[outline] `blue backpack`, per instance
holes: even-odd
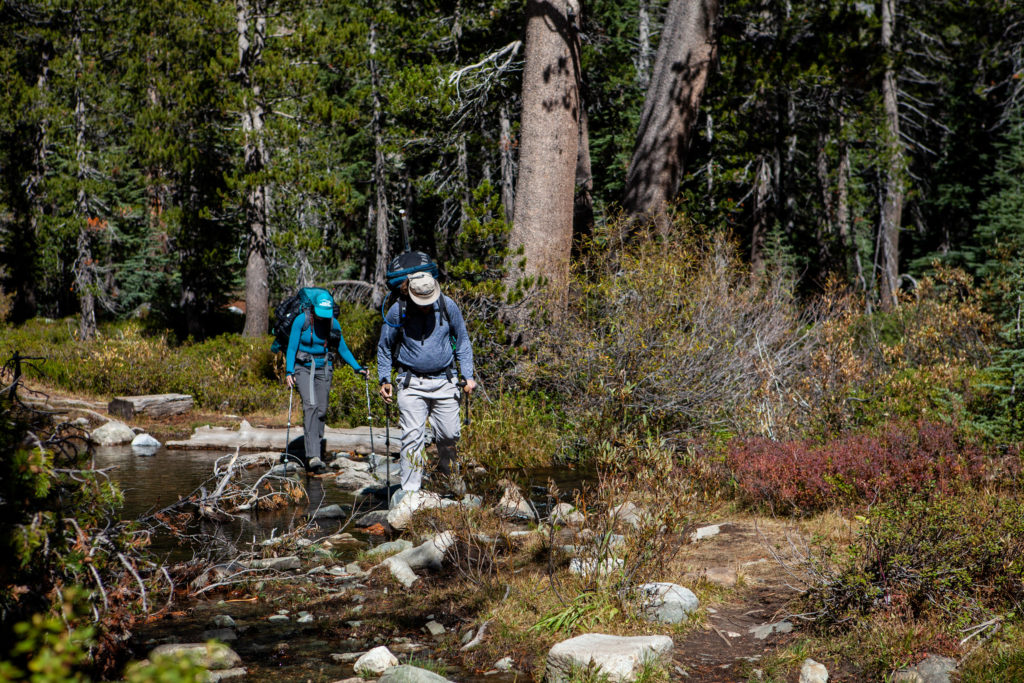
[[[291,296],[285,299],[275,307],[274,312],[275,319],[272,329],[274,340],[271,346],[271,352],[285,352],[288,346],[291,329],[295,319],[300,314],[306,314],[303,331],[309,328],[313,314],[312,309],[314,297],[319,293],[325,293],[330,297],[330,292],[323,288],[307,287],[299,290]],[[328,349],[336,349],[340,339],[332,324],[328,345]],[[333,315],[335,319],[339,316],[340,308],[338,304],[334,303]]]

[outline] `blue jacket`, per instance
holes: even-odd
[[[295,317],[291,328],[286,356],[286,373],[290,375],[294,372],[297,353],[309,354],[316,368],[322,368],[325,362],[330,365],[331,363],[327,353],[327,340],[319,336],[316,332],[317,325],[311,324],[303,331],[306,319],[306,312]],[[338,354],[354,371],[359,372],[363,370],[362,366],[356,361],[347,346],[338,321],[332,317],[331,325],[339,334]]]
[[[443,295],[432,306],[428,313],[412,303],[407,303],[405,320],[401,324],[401,341],[397,350],[396,359],[392,357],[393,349],[399,330],[399,303],[392,304],[385,317],[385,323],[382,327],[377,351],[378,369],[378,381],[390,381],[393,364],[399,372],[405,368],[421,375],[436,377],[445,376],[445,370],[453,366],[454,355],[458,358],[461,375],[467,379],[473,379],[473,353],[463,317],[459,307],[448,297]],[[446,306],[450,328],[440,310],[441,303]],[[453,353],[450,335],[454,335],[456,342],[456,354]]]

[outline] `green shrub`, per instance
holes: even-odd
[[[955,497],[938,495],[930,497],[920,496],[877,505],[868,512],[854,542],[844,553],[825,545],[823,555],[810,566],[817,581],[810,593],[816,612],[824,623],[837,624],[852,616],[881,612],[912,619],[931,614],[940,616],[951,631],[987,620],[1024,600],[1024,500],[984,494],[962,494]]]

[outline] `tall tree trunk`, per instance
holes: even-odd
[[[386,189],[386,174],[383,133],[383,111],[379,65],[376,59],[377,49],[377,39],[376,24],[370,24],[368,52],[369,50],[372,94],[372,108],[371,131],[374,142],[373,180],[375,188],[375,203],[371,213],[372,225],[376,239],[376,250],[373,280],[373,300],[375,307],[379,307],[387,294],[386,278],[387,264],[390,254],[388,222],[388,207]]]
[[[760,278],[765,269],[765,245],[766,237],[770,227],[769,222],[770,213],[768,205],[773,185],[773,168],[778,166],[765,156],[761,156],[757,164],[753,197],[754,206],[752,220],[751,243],[751,271],[754,278]]]
[[[574,196],[579,140],[580,98],[579,38],[575,19],[579,16],[578,5],[560,0],[528,0],[519,171],[510,246],[515,254],[510,258],[509,283],[513,285],[522,277],[541,276],[546,277],[552,305],[564,306],[572,240]],[[524,256],[525,264],[519,267]]]
[[[881,277],[880,288],[880,304],[883,310],[891,309],[898,304],[899,270],[899,231],[901,226],[904,195],[904,156],[900,133],[899,105],[894,60],[893,34],[895,28],[896,0],[882,0],[882,15],[881,40],[886,62],[882,86],[882,93],[886,124],[885,136],[886,152],[885,182],[879,229],[880,253],[878,259]]]
[[[661,231],[668,230],[667,205],[676,192],[682,172],[684,157],[693,133],[701,98],[716,51],[714,31],[720,0],[670,0],[659,46],[639,125],[636,145],[627,175],[624,207],[631,216],[653,219]]]
[[[510,224],[513,220],[515,189],[515,160],[511,128],[511,121],[507,104],[503,103],[499,109],[500,143],[501,199],[506,221]]]
[[[261,62],[266,36],[266,15],[264,5],[258,0],[236,0],[236,24],[238,39],[239,73],[244,91],[242,114],[242,127],[244,135],[244,172],[248,182],[245,194],[245,218],[248,230],[248,248],[245,279],[245,291],[246,309],[243,336],[254,337],[266,335],[269,325],[269,273],[268,269],[270,188],[259,176],[266,166],[267,160],[264,138],[264,110],[262,105],[260,84],[253,78],[252,69]],[[251,42],[249,36],[249,20],[255,18]]]
[[[575,237],[590,236],[593,232],[594,223],[593,200],[593,180],[589,147],[589,126],[585,103],[581,96],[579,124],[579,139],[576,164],[573,232]]]
[[[95,310],[95,267],[91,244],[91,231],[99,226],[99,222],[91,219],[85,185],[87,177],[85,140],[86,132],[86,117],[84,93],[84,65],[81,27],[77,15],[74,21],[73,47],[76,67],[74,120],[75,134],[76,181],[77,187],[74,212],[79,228],[76,247],[77,252],[74,267],[75,286],[80,306],[79,339],[85,341],[94,337],[97,329]]]
[[[642,89],[647,90],[650,82],[651,59],[652,51],[650,45],[651,31],[649,5],[649,0],[639,0],[638,7],[638,50],[635,60],[637,85]]]

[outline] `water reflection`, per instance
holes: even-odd
[[[209,492],[216,484],[210,482],[216,460],[230,454],[223,451],[158,449],[152,456],[137,455],[130,446],[96,447],[94,457],[96,468],[112,468],[108,474],[121,488],[124,494],[123,519],[138,519],[153,513],[192,493],[205,483]],[[193,531],[220,541],[228,553],[235,549],[292,531],[306,522],[309,514],[328,504],[351,504],[352,496],[321,479],[302,477],[308,496],[307,504],[293,505],[274,511],[252,511],[241,514],[229,522],[199,521]],[[158,534],[153,540],[153,550],[170,552],[173,559],[185,559],[190,553],[175,557],[181,552],[168,534]],[[343,522],[336,520],[319,520],[318,525],[322,534],[334,533]],[[243,473],[240,480],[252,482],[266,470],[261,467]]]

